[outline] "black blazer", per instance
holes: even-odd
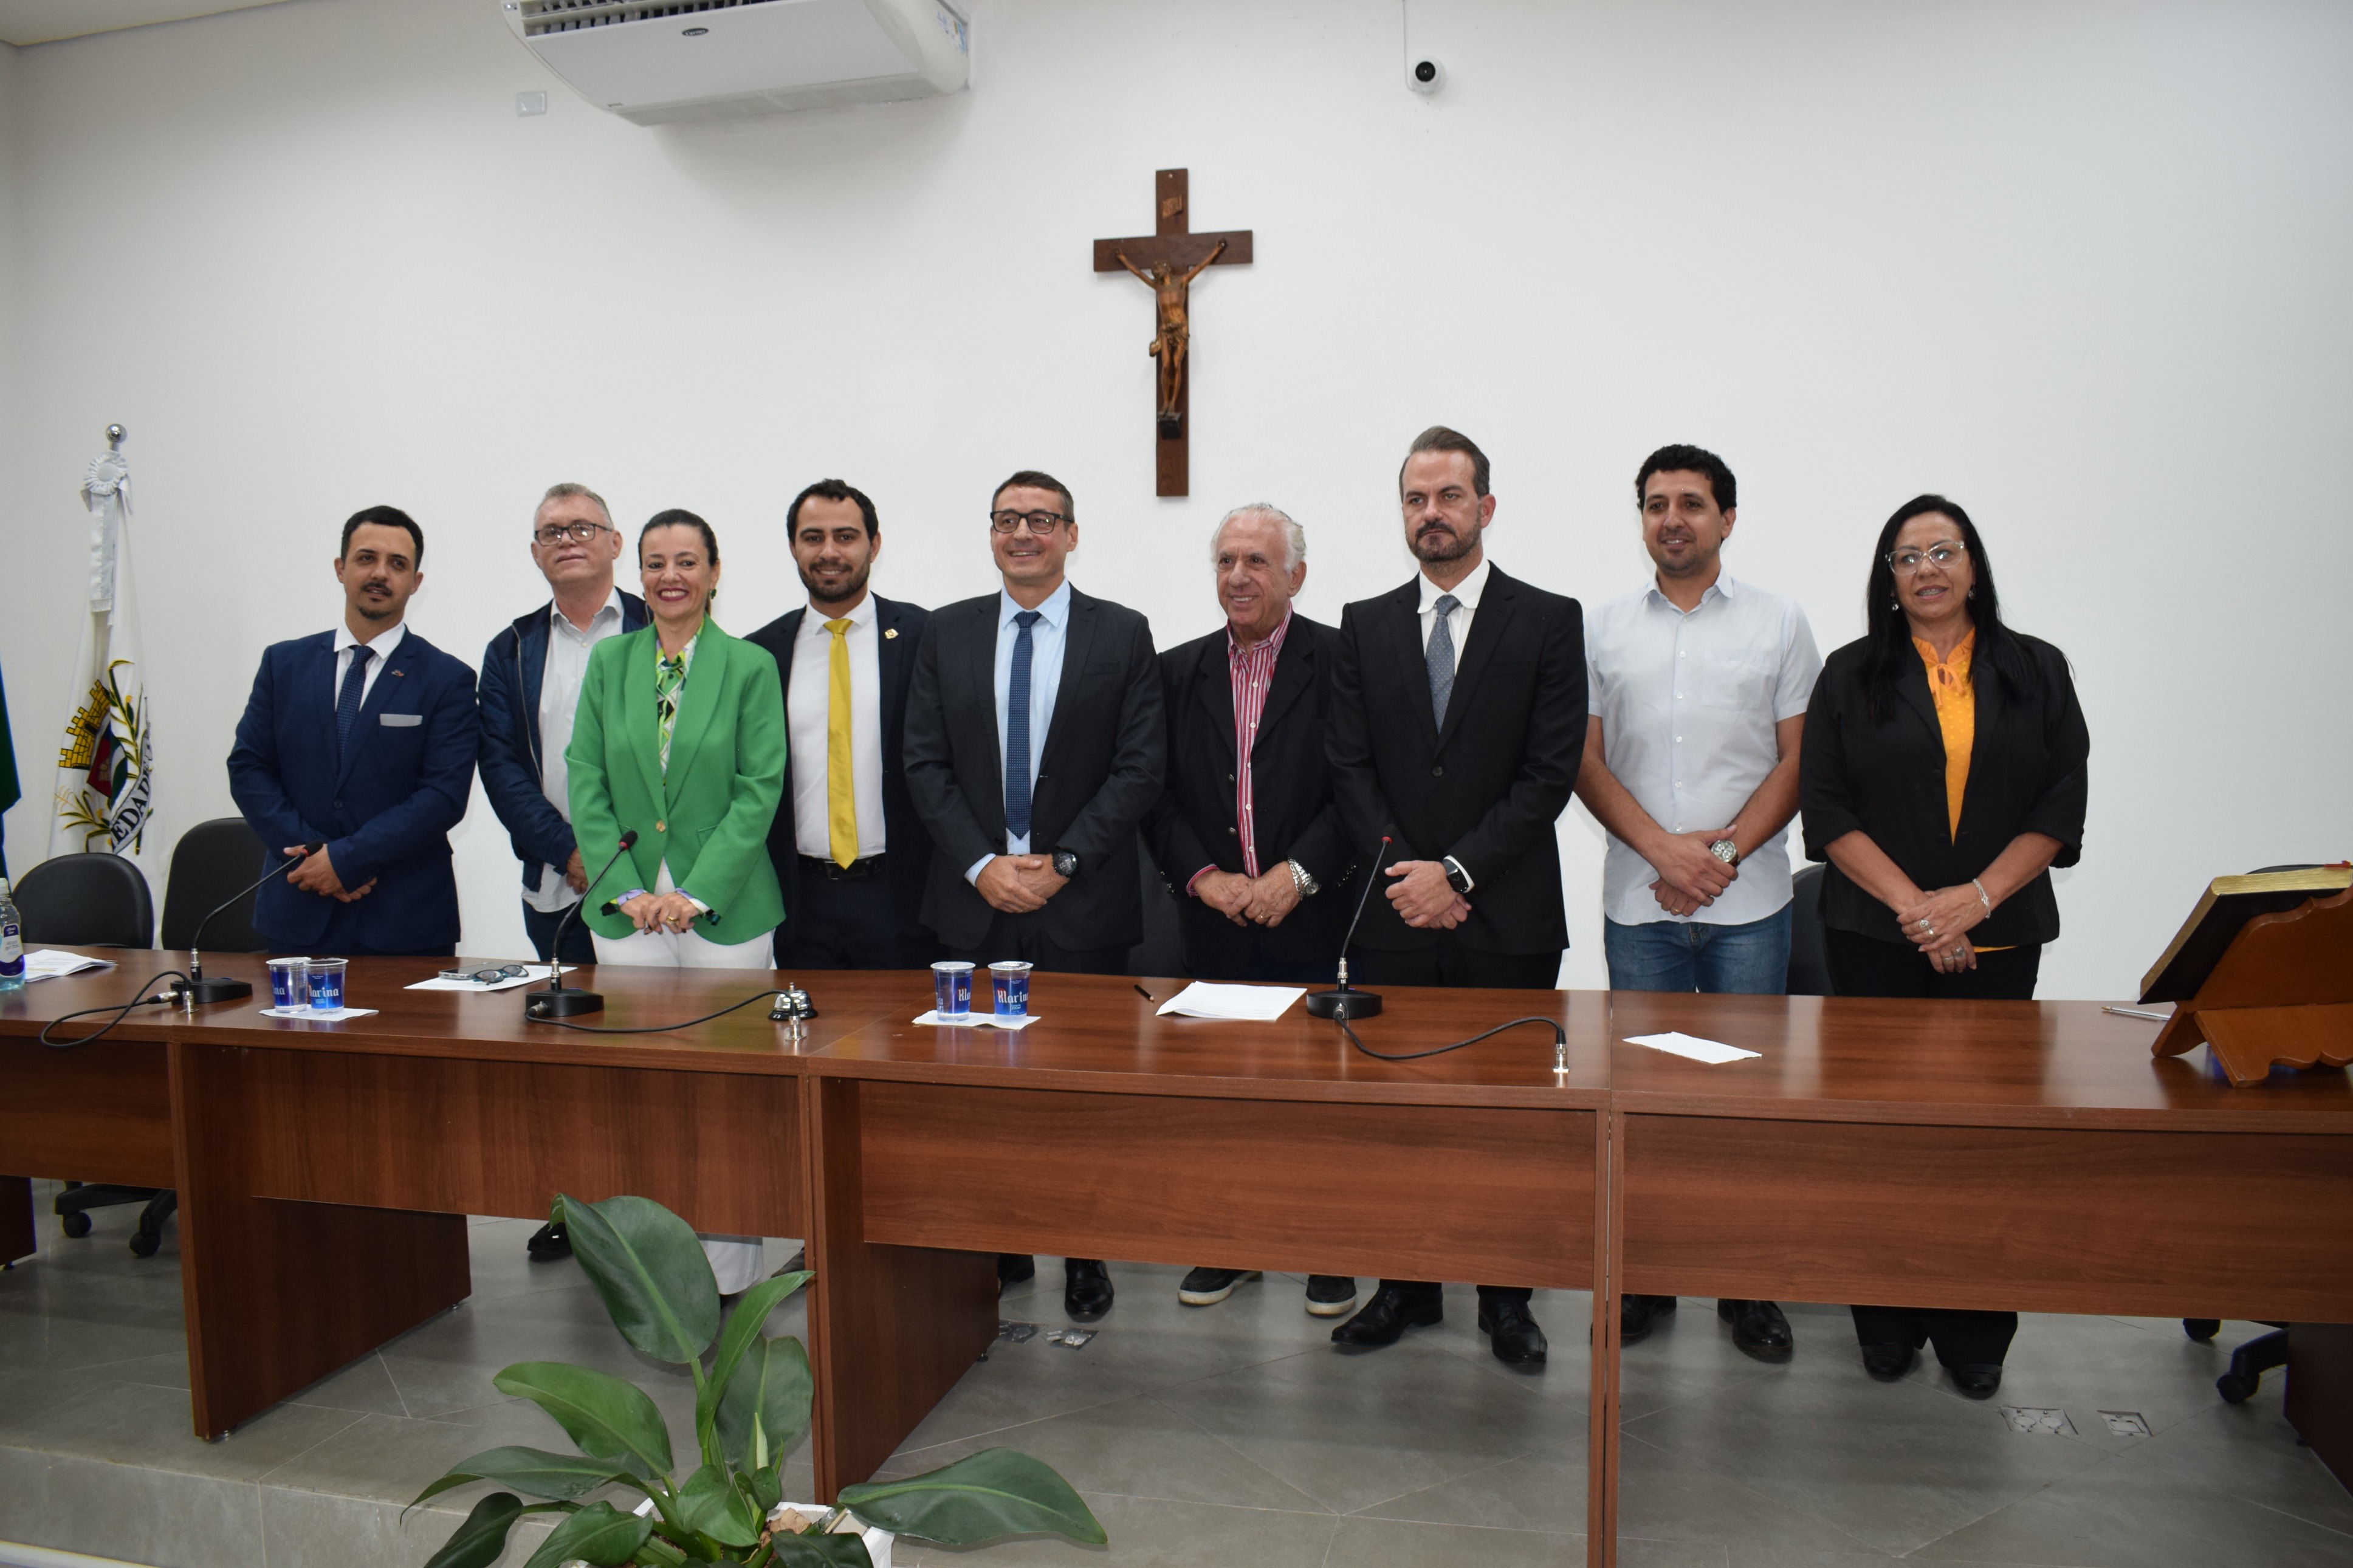
[[[1924,667],[1915,657],[1900,665],[1896,699],[1881,722],[1871,721],[1861,674],[1869,646],[1861,639],[1835,650],[1825,662],[1806,717],[1799,777],[1807,857],[1825,861],[1827,845],[1852,831],[1862,831],[1924,890],[1962,885],[1979,874],[2022,832],[2040,832],[2061,841],[2058,868],[2078,863],[2086,805],[2088,732],[2065,658],[2047,641],[2012,633],[2030,658],[2035,677],[2031,690],[2011,695],[1986,660],[1973,668],[1975,736],[1957,837],[1951,832],[1945,778],[1946,752]],[[2008,900],[1969,934],[1979,946],[2048,942],[2060,931],[2052,879],[2046,871]],[[1826,927],[1904,942],[1895,914],[1832,866],[1823,876],[1821,909]]]
[[[1142,936],[1141,874],[1136,847],[1139,826],[1162,791],[1166,747],[1161,692],[1148,622],[1132,609],[1074,590],[1056,702],[1040,751],[1031,805],[1031,852],[1068,849],[1080,856],[1080,874],[1041,910],[1049,941],[1071,951],[1134,945]],[[978,948],[997,914],[964,875],[983,856],[1006,853],[1003,784],[993,679],[999,595],[994,593],[936,610],[918,645],[904,720],[904,769],[913,802],[936,848],[921,909],[923,921],[953,949]]]
[[[1366,847],[1352,846],[1338,815],[1326,753],[1330,696],[1338,653],[1337,631],[1294,613],[1277,659],[1252,752],[1254,816],[1262,871],[1295,858],[1322,887],[1275,927],[1259,933],[1268,955],[1292,963],[1335,962],[1361,878],[1350,874],[1370,858]],[[1146,838],[1164,878],[1178,897],[1188,967],[1205,979],[1239,973],[1248,962],[1253,933],[1185,892],[1187,883],[1206,866],[1237,873],[1244,869],[1238,829],[1238,776],[1228,632],[1224,627],[1158,656],[1167,726],[1167,787],[1146,823]]]
[[[929,619],[928,610],[872,594],[876,613],[885,844],[884,878],[902,935],[901,963],[916,963],[934,945],[921,923],[920,907],[933,847],[908,791],[902,764],[905,700],[914,663],[914,649]],[[776,928],[775,948],[780,955],[788,945],[799,894],[800,855],[828,856],[830,846],[822,843],[804,850],[797,845],[789,762],[783,801],[771,826],[768,845],[785,904],[786,921]],[[768,651],[777,663],[788,712],[793,650],[807,606],[783,616],[744,639]]]
[[[1556,952],[1568,945],[1555,823],[1571,798],[1588,727],[1587,668],[1578,603],[1492,570],[1459,664],[1442,732],[1434,723],[1418,617],[1419,581],[1345,608],[1328,747],[1339,805],[1352,841],[1370,847],[1384,833],[1394,838],[1382,863],[1453,857],[1473,879],[1471,917],[1452,933],[1466,948],[1506,954]],[[1388,878],[1379,875],[1356,940],[1361,947],[1388,951],[1435,945],[1442,932],[1408,928],[1384,895]]]

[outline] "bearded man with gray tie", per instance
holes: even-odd
[[[1002,583],[998,593],[950,605],[934,613],[918,645],[904,721],[904,773],[916,812],[934,841],[921,916],[955,957],[977,963],[1023,959],[1040,971],[1117,974],[1143,932],[1138,827],[1162,793],[1166,752],[1162,691],[1149,626],[1136,611],[1075,591],[1064,567],[1080,537],[1069,489],[1043,471],[1020,470],[998,487],[988,510],[989,542]],[[1100,1259],[1066,1259],[1065,1310],[1082,1322],[1101,1318],[1113,1305],[1113,1286]],[[999,1258],[1000,1286],[1031,1278],[1035,1263],[1023,1254]]]
[[[1406,542],[1422,570],[1401,589],[1344,608],[1328,742],[1336,798],[1351,837],[1369,855],[1380,838],[1389,839],[1356,941],[1356,978],[1375,984],[1547,989],[1556,985],[1567,932],[1555,824],[1572,795],[1587,732],[1587,673],[1580,605],[1495,570],[1482,549],[1496,508],[1488,458],[1467,436],[1436,426],[1415,438],[1398,479]],[[1359,1349],[1392,1344],[1408,1329],[1442,1321],[1440,1284],[1385,1279],[1367,1306],[1333,1331],[1335,1342]],[[1546,1361],[1546,1341],[1529,1311],[1528,1289],[1481,1285],[1478,1321],[1498,1360],[1526,1366]]]

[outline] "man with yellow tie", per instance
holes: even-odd
[[[747,638],[775,657],[784,683],[790,754],[786,801],[776,816],[768,843],[788,914],[775,934],[776,963],[785,970],[923,967],[942,951],[917,917],[933,845],[912,806],[902,767],[904,699],[927,610],[871,594],[868,581],[881,547],[877,510],[868,496],[837,479],[810,484],[786,512],[791,549],[809,601]]]

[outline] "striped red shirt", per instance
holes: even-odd
[[[1249,649],[1240,648],[1229,626],[1229,657],[1235,731],[1238,830],[1245,874],[1254,879],[1262,873],[1254,826],[1254,796],[1251,755],[1257,731],[1263,714],[1274,670],[1290,622],[1289,612],[1267,639]]]

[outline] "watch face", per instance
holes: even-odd
[[[1727,838],[1718,840],[1710,845],[1710,851],[1726,865],[1733,864],[1737,858],[1737,847],[1733,840]]]
[[[1052,858],[1052,866],[1056,874],[1067,879],[1074,876],[1078,868],[1078,858],[1072,851],[1057,851]]]

